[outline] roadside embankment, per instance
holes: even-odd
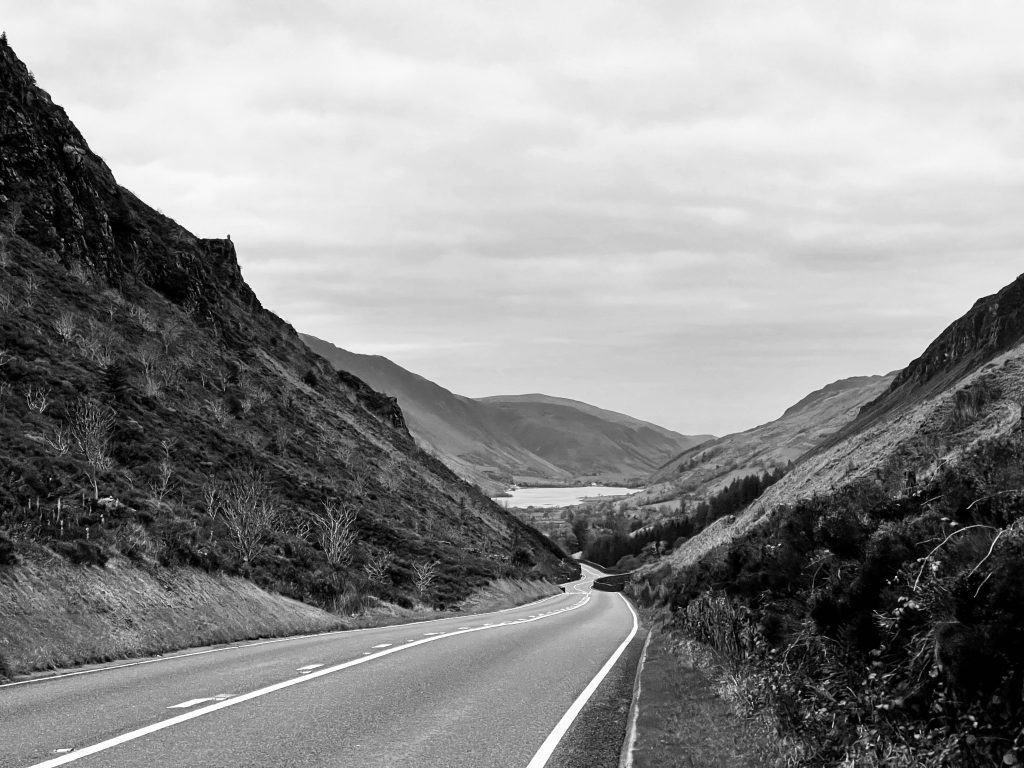
[[[263,591],[247,580],[181,568],[148,571],[130,565],[98,567],[75,566],[56,559],[45,564],[31,562],[0,568],[0,676],[9,676],[94,662],[156,654],[194,646],[342,629],[348,626],[336,616],[288,598]]]
[[[631,768],[651,768],[667,766],[684,766],[696,768],[752,768],[784,764],[783,753],[784,745],[766,719],[746,714],[734,681],[707,650],[666,628],[654,612],[643,610],[644,620],[651,628],[651,638],[639,677],[634,743],[627,764]]]
[[[164,653],[205,645],[411,622],[464,613],[481,613],[517,606],[561,592],[558,586],[548,582],[499,579],[472,593],[457,611],[439,612],[423,605],[407,609],[380,601],[357,616],[342,618],[309,605],[265,591],[245,579],[182,568],[142,569],[126,563],[109,563],[104,567],[76,566],[55,558],[47,562],[30,562],[0,568],[0,680],[39,671]]]

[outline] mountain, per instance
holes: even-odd
[[[731,524],[719,521],[672,556],[680,562],[693,562],[716,546],[766,521],[777,508],[862,481],[875,483],[893,495],[904,491],[911,472],[913,484],[925,483],[949,466],[954,466],[976,446],[1008,434],[1020,424],[1024,384],[1024,275],[995,294],[979,300],[968,313],[945,329],[921,355],[895,376],[860,408],[851,420],[806,453],[793,468]]]
[[[291,326],[265,309],[244,280],[231,239],[200,239],[117,184],[112,172],[2,39],[0,46],[0,449],[0,561],[61,557],[74,562],[141,564],[148,568],[179,567],[240,574],[283,594],[334,609],[369,600],[410,604],[415,595],[448,604],[494,576],[555,575],[563,553],[416,446],[397,402],[349,373],[337,372],[305,346]],[[414,578],[413,567],[435,562],[434,588],[425,592]]]
[[[602,409],[574,400],[538,394],[488,396],[479,400],[495,410],[497,420],[504,432],[553,463],[569,470],[577,477],[587,478],[608,476],[628,478],[647,475],[669,456],[710,439],[710,435],[687,436],[623,414]]]
[[[401,367],[386,358],[349,352],[315,337],[304,334],[300,336],[309,347],[339,370],[349,371],[396,398],[406,416],[412,434],[462,476],[495,493],[512,482],[555,483],[596,480],[618,482],[645,476],[666,458],[705,438],[684,436],[637,419],[570,400],[539,395],[529,395],[475,399],[461,396]]]
[[[884,376],[853,377],[837,381],[811,393],[786,410],[780,418],[751,429],[708,441],[687,450],[666,463],[653,473],[647,491],[629,499],[633,506],[657,505],[666,509],[678,507],[679,499],[689,504],[712,496],[737,479],[784,469],[854,420],[862,407],[887,389],[897,374],[891,373]]]
[[[753,499],[746,498],[705,527],[688,518],[648,532],[641,542],[600,540],[610,560],[627,544],[637,566],[627,589],[684,648],[699,643],[718,669],[728,669],[728,682],[742,680],[741,699],[758,702],[759,713],[789,744],[784,761],[825,765],[1021,765],[1024,761],[1020,730],[1024,717],[1024,579],[1020,578],[1024,557],[1024,279],[1023,275],[997,293],[979,300],[836,432],[799,458],[788,472]],[[686,653],[687,670],[697,654]]]

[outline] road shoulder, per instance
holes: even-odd
[[[714,680],[696,664],[685,644],[658,630],[652,630],[651,640],[639,679],[634,745],[629,754],[624,756],[623,765],[632,768],[721,768],[753,767],[771,765],[775,754],[772,734],[763,722],[737,714],[735,706],[718,694]]]

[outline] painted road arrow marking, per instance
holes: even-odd
[[[297,669],[297,671],[303,674],[307,674],[315,669],[325,666],[322,664],[311,664]]]
[[[214,701],[215,697],[205,697],[203,698],[198,698],[190,700],[174,705],[167,707],[168,708],[190,708],[199,704],[210,701]]]

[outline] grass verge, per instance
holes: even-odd
[[[729,674],[708,649],[667,629],[651,611],[642,611],[645,623],[654,627],[642,674],[636,726],[636,740],[632,755],[632,768],[654,768],[658,766],[676,766],[690,768],[723,768],[790,765],[785,745],[765,716],[752,714],[743,700],[742,683]]]
[[[200,646],[355,628],[393,625],[468,613],[482,613],[522,604],[561,592],[557,586],[545,581],[498,580],[474,592],[457,611],[440,612],[423,605],[405,609],[379,600],[355,617],[341,617],[264,590],[244,579],[181,568],[149,570],[112,562],[105,567],[75,566],[56,558],[46,563],[32,562],[0,568],[0,679],[93,663],[146,656]]]

